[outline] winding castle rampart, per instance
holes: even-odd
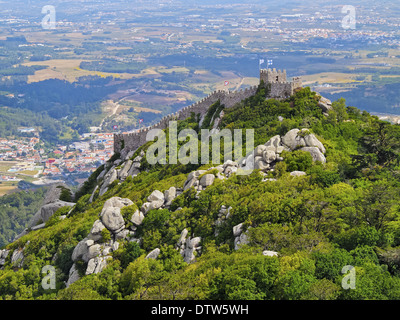
[[[135,150],[147,142],[146,137],[149,130],[156,129],[166,129],[170,121],[177,120],[184,120],[191,116],[192,112],[201,117],[206,114],[210,106],[219,100],[226,108],[230,108],[244,100],[252,96],[257,92],[258,86],[252,86],[244,90],[236,91],[231,91],[217,90],[201,100],[189,106],[185,107],[174,114],[170,114],[164,117],[155,125],[140,129],[136,132],[127,134],[114,134],[114,153],[121,153],[122,147],[127,151]],[[268,84],[270,91],[269,97],[279,99],[288,97],[292,95],[295,89],[302,86],[301,78],[294,78],[292,82],[287,82],[286,77],[286,71],[271,69],[266,70],[260,70],[260,83]]]

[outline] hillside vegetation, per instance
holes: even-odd
[[[26,226],[31,218],[35,214],[42,204],[46,192],[46,188],[41,188],[34,190],[17,192],[7,195],[0,196],[0,248],[11,242]]]
[[[94,188],[101,181],[107,179],[104,168],[123,165],[116,154],[105,166],[98,169],[77,194],[76,205],[69,214],[63,207],[47,222],[45,228],[31,232],[5,247],[9,253],[0,272],[0,297],[4,299],[322,299],[400,299],[400,225],[398,199],[400,190],[399,175],[400,128],[349,105],[342,99],[333,103],[333,109],[324,115],[318,105],[318,97],[308,88],[302,89],[289,99],[282,101],[267,99],[261,86],[257,94],[231,109],[225,109],[219,129],[255,129],[255,146],[263,144],[276,135],[282,136],[294,128],[307,129],[316,136],[326,149],[326,163],[313,161],[309,153],[299,150],[282,153],[283,160],[276,164],[274,170],[263,174],[258,170],[242,176],[233,173],[223,179],[218,179],[198,192],[194,187],[186,188],[188,173],[201,169],[210,172],[213,165],[176,164],[150,165],[143,156],[140,161],[140,173],[113,182],[103,191]],[[132,227],[134,238],[124,237],[117,240],[116,234],[103,227],[97,243],[119,243],[109,255],[111,259],[101,272],[88,274],[88,262],[75,257],[77,246],[91,234],[100,214],[105,214],[104,203],[114,197],[119,197],[129,204],[120,210],[126,226]],[[163,193],[173,187],[183,190],[168,206],[152,210],[146,199],[157,190]],[[56,267],[56,289],[44,290],[41,285],[41,270],[46,264]],[[188,263],[179,249],[184,228],[191,239],[200,241],[194,245],[193,258]],[[348,265],[355,266],[356,289],[342,289],[342,268]],[[194,115],[178,124],[179,129],[191,128],[197,131],[208,126],[207,122],[199,126],[198,117]],[[131,219],[144,205],[146,209],[144,220],[134,226]],[[237,227],[240,223],[247,240],[244,245],[237,247]],[[127,158],[133,161],[151,146],[149,142]],[[12,256],[23,248],[23,259],[12,261]],[[75,270],[76,282],[65,284],[71,278],[71,269]],[[159,253],[154,260],[147,255],[158,248]],[[307,175],[293,176],[292,171],[304,171]]]

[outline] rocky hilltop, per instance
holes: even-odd
[[[278,135],[271,138],[264,144],[258,146],[249,154],[236,162],[229,160],[220,165],[203,170],[196,170],[189,173],[182,189],[171,186],[165,190],[155,190],[148,195],[146,200],[139,209],[130,199],[117,197],[110,198],[105,202],[99,215],[99,219],[94,222],[90,232],[74,249],[71,258],[74,263],[69,272],[68,286],[80,278],[79,277],[75,263],[78,259],[88,264],[84,275],[101,272],[112,259],[111,253],[119,248],[121,241],[133,241],[140,244],[142,239],[136,235],[137,228],[141,225],[149,211],[167,208],[169,209],[174,199],[185,191],[194,188],[198,196],[204,190],[213,184],[216,179],[226,180],[236,172],[250,163],[255,170],[259,169],[261,174],[267,176],[267,173],[273,171],[276,164],[284,160],[282,153],[301,150],[310,154],[313,160],[325,163],[325,147],[308,129],[296,129],[289,130],[283,137]],[[140,175],[141,171],[141,162],[145,155],[143,151],[133,159],[133,151],[123,158],[118,158],[106,166],[97,177],[97,184],[89,199],[90,203],[105,194],[111,185],[119,184],[128,178]],[[201,255],[201,237],[194,235],[188,237],[188,230],[183,228],[176,246],[186,263],[195,262],[195,257]],[[242,245],[248,243],[246,234],[243,229],[243,223],[234,226],[232,230],[235,239],[234,244],[236,251]],[[221,214],[215,224],[222,223],[229,218],[229,207],[225,216],[226,209],[222,206],[219,213]],[[156,259],[160,252],[160,248],[156,248],[146,255],[146,259]],[[126,224],[122,212],[123,208],[130,209],[127,220],[132,223]],[[102,236],[104,230],[111,235],[109,240],[105,242]],[[307,175],[302,171],[294,171],[289,174],[295,176]],[[277,252],[270,251],[267,255],[277,255]],[[277,181],[266,178],[262,181]]]
[[[219,163],[149,164],[146,153],[155,142],[148,142],[135,149],[124,148],[96,170],[73,196],[64,187],[53,188],[23,234],[0,251],[0,297],[4,299],[223,299],[400,299],[400,279],[398,275],[399,225],[397,200],[400,190],[398,171],[400,128],[345,104],[343,100],[330,103],[305,87],[286,99],[268,99],[262,86],[254,95],[227,109],[215,101],[202,117],[194,114],[178,122],[179,129],[191,129],[198,133],[207,128],[212,137],[224,129],[254,129],[254,145],[237,159],[225,159],[221,153]],[[344,266],[354,266],[357,273],[357,287],[353,290],[345,290],[341,287]],[[50,289],[41,285],[43,270],[54,270],[55,286]]]

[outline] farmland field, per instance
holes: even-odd
[[[25,66],[30,66],[34,65],[47,66],[47,69],[37,70],[34,75],[28,75],[28,83],[43,81],[49,79],[56,79],[65,80],[71,82],[76,81],[79,77],[91,75],[92,76],[98,76],[103,78],[108,77],[113,77],[117,79],[130,79],[136,76],[141,76],[127,73],[112,73],[93,71],[85,70],[80,68],[80,63],[86,60],[76,59],[55,59],[53,60],[42,61],[36,62],[29,62],[22,64]]]

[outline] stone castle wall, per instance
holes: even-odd
[[[177,112],[166,116],[161,119],[159,123],[149,127],[141,129],[136,132],[127,134],[114,134],[114,153],[121,153],[122,147],[127,151],[134,151],[147,142],[146,137],[147,133],[153,129],[166,129],[170,121],[177,120],[184,120],[191,116],[191,113],[200,114],[200,117],[204,116],[210,106],[219,100],[226,108],[231,108],[243,100],[252,96],[257,92],[258,86],[254,86],[244,90],[236,91],[225,91],[221,90],[215,91],[201,100],[189,106],[185,107]],[[293,82],[286,82],[286,71],[271,69],[267,70],[260,70],[260,78],[265,84],[269,83],[271,91],[269,97],[278,99],[290,97],[294,93],[294,89],[301,87],[301,78],[294,78]]]
[[[209,107],[219,100],[226,108],[230,108],[243,100],[252,96],[256,93],[258,86],[255,86],[234,92],[230,91],[229,92],[221,90],[215,91],[208,96],[197,102],[189,106],[185,107],[176,113],[165,116],[156,124],[139,130],[138,132],[126,134],[114,134],[114,152],[120,153],[122,145],[127,151],[135,150],[147,142],[146,140],[146,136],[149,130],[156,129],[166,129],[170,121],[177,120],[184,120],[191,116],[191,113],[200,114],[201,117],[206,114]]]
[[[286,98],[291,96],[292,95],[293,95],[294,90],[293,83],[289,82],[276,82],[271,84],[271,88],[270,95],[271,98]]]

